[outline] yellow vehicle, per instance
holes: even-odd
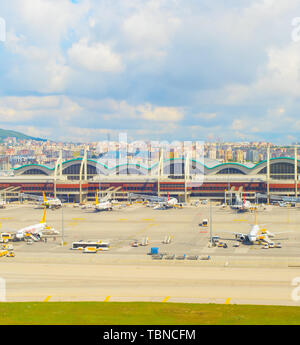
[[[4,250],[0,251],[0,257],[5,256],[7,256],[8,252],[9,254],[8,250]]]
[[[0,243],[6,243],[11,240],[11,234],[9,233],[1,233],[0,236]]]
[[[15,257],[15,255],[13,251],[9,251],[6,256],[9,257]]]
[[[97,249],[94,247],[85,247],[83,251],[83,253],[97,253]]]

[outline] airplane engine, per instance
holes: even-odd
[[[245,240],[245,236],[242,234],[235,234],[236,241],[237,240],[244,241]]]

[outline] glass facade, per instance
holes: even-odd
[[[270,177],[273,179],[294,179],[294,164],[290,163],[272,163],[270,166]],[[267,166],[260,171],[259,170],[259,174],[267,174]],[[299,172],[299,166],[298,168],[298,174]]]
[[[24,171],[22,174],[23,175],[49,175],[42,170],[37,168],[32,168],[34,169],[29,169]]]
[[[216,174],[241,174],[245,175],[245,173],[238,169],[234,168],[225,168],[221,170]]]
[[[68,178],[72,180],[79,180],[80,171],[81,163],[77,163],[79,164],[74,164],[68,167],[63,170],[63,175],[68,175]],[[87,167],[87,175],[88,179],[92,178],[94,176],[99,174],[96,167],[93,166],[88,164]],[[83,171],[82,173],[84,179],[84,171],[85,169],[83,167]]]

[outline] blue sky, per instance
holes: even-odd
[[[300,17],[300,4],[298,0],[123,0],[11,0],[0,4],[0,16],[6,20],[6,42],[0,42],[0,127],[19,130],[28,134],[58,140],[96,141],[106,139],[109,132],[111,138],[118,139],[118,132],[127,132],[129,139],[174,140],[186,140],[193,139],[209,141],[218,139],[236,141],[271,140],[278,143],[289,143],[300,140],[300,40],[292,39],[292,34],[298,27],[292,25],[293,18]]]

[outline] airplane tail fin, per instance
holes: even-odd
[[[95,194],[95,195],[96,204],[100,203],[98,201],[98,190]]]
[[[43,216],[41,222],[41,223],[45,223],[46,213],[47,208],[45,206]]]
[[[167,192],[167,198],[169,202],[169,192]]]
[[[242,201],[239,194],[236,194],[236,204],[241,204],[242,202]]]
[[[43,190],[43,201],[46,202],[47,200],[46,195],[45,197],[45,192]]]

